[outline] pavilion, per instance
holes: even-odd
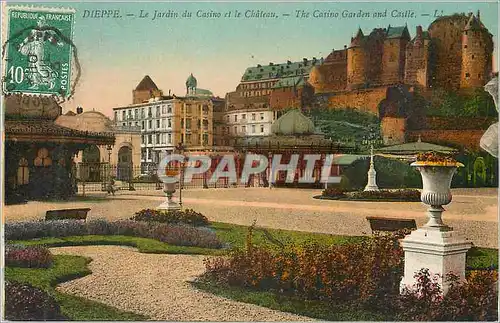
[[[17,94],[4,96],[5,116],[5,196],[7,202],[14,202],[29,199],[52,198],[65,198],[76,193],[76,181],[73,158],[78,152],[92,145],[113,145],[115,141],[114,133],[75,130],[59,125],[54,122],[57,117],[61,115],[62,109],[53,97]]]

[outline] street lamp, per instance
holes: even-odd
[[[179,184],[179,204],[181,207],[182,209],[182,190],[184,182],[184,172],[186,161],[185,156],[181,165],[180,177]],[[184,151],[185,151],[185,147],[181,141],[175,148],[176,152],[183,155]]]

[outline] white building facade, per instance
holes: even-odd
[[[113,108],[114,114],[115,124],[120,126],[138,126],[141,130],[141,165],[146,167],[150,164],[157,164],[161,157],[162,152],[169,151],[173,151],[175,146],[174,141],[174,108],[175,100],[169,99],[163,100],[160,98],[153,98],[148,101],[149,102],[122,107]]]
[[[233,138],[251,138],[256,139],[260,137],[268,137],[271,133],[271,126],[275,119],[274,111],[258,109],[253,110],[249,109],[234,111],[227,111],[224,116],[224,121],[226,125],[225,134]]]

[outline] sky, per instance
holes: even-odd
[[[305,57],[325,57],[334,49],[340,49],[349,44],[351,38],[360,26],[365,34],[378,27],[408,25],[411,37],[415,35],[415,27],[422,24],[424,31],[435,18],[435,12],[443,15],[481,11],[481,20],[493,35],[496,49],[498,34],[498,4],[493,2],[450,2],[446,3],[426,2],[337,2],[294,2],[290,3],[272,2],[152,2],[141,3],[121,2],[52,2],[42,3],[47,7],[70,7],[76,9],[73,41],[77,48],[82,74],[73,96],[63,107],[65,111],[81,106],[86,110],[97,110],[111,117],[113,107],[124,106],[132,103],[132,91],[145,75],[149,75],[166,95],[170,90],[177,95],[185,95],[185,80],[192,72],[198,81],[198,87],[211,90],[217,96],[224,97],[227,92],[234,91],[247,67],[272,62],[298,61]],[[85,10],[119,10],[120,18],[88,18]],[[244,18],[246,10],[273,12],[278,16],[274,18]],[[164,12],[169,10],[177,12],[180,18],[154,18],[155,11]],[[322,18],[312,16],[315,10],[339,13],[338,17]],[[361,11],[371,15],[365,18],[342,17],[343,12],[357,13]],[[205,13],[221,13],[221,18],[195,17],[198,11]],[[414,17],[390,17],[397,12],[410,14],[414,12]],[[373,17],[373,12],[385,12],[387,9],[387,17]],[[309,13],[309,17],[297,18],[297,10]],[[182,18],[184,10],[193,13],[191,18]],[[238,18],[234,16],[235,9],[243,15]],[[148,17],[139,18],[142,9],[142,14],[149,13]],[[231,18],[223,17],[230,10]]]

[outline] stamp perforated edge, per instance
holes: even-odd
[[[49,7],[37,5],[21,5],[9,4],[5,1],[0,1],[2,5],[1,8],[1,18],[2,23],[1,30],[1,46],[7,41],[8,29],[10,21],[10,10],[34,11],[38,12],[61,13],[76,14],[76,9],[68,7]],[[72,80],[71,78],[77,78],[73,70],[75,63],[73,57],[73,49],[71,46],[70,51],[70,61],[72,61],[72,66],[70,80],[72,88],[69,97],[62,97],[62,103],[72,98],[75,92],[75,88],[77,85],[77,79]],[[4,57],[8,52],[8,43],[1,58],[2,72],[0,80],[2,88],[1,91],[2,96],[6,95],[3,90],[3,79],[6,74],[6,64],[4,63],[5,57]],[[71,35],[71,39],[74,44],[75,21],[75,16],[73,16]],[[25,93],[30,95],[51,96],[55,96],[52,94],[30,93]]]

